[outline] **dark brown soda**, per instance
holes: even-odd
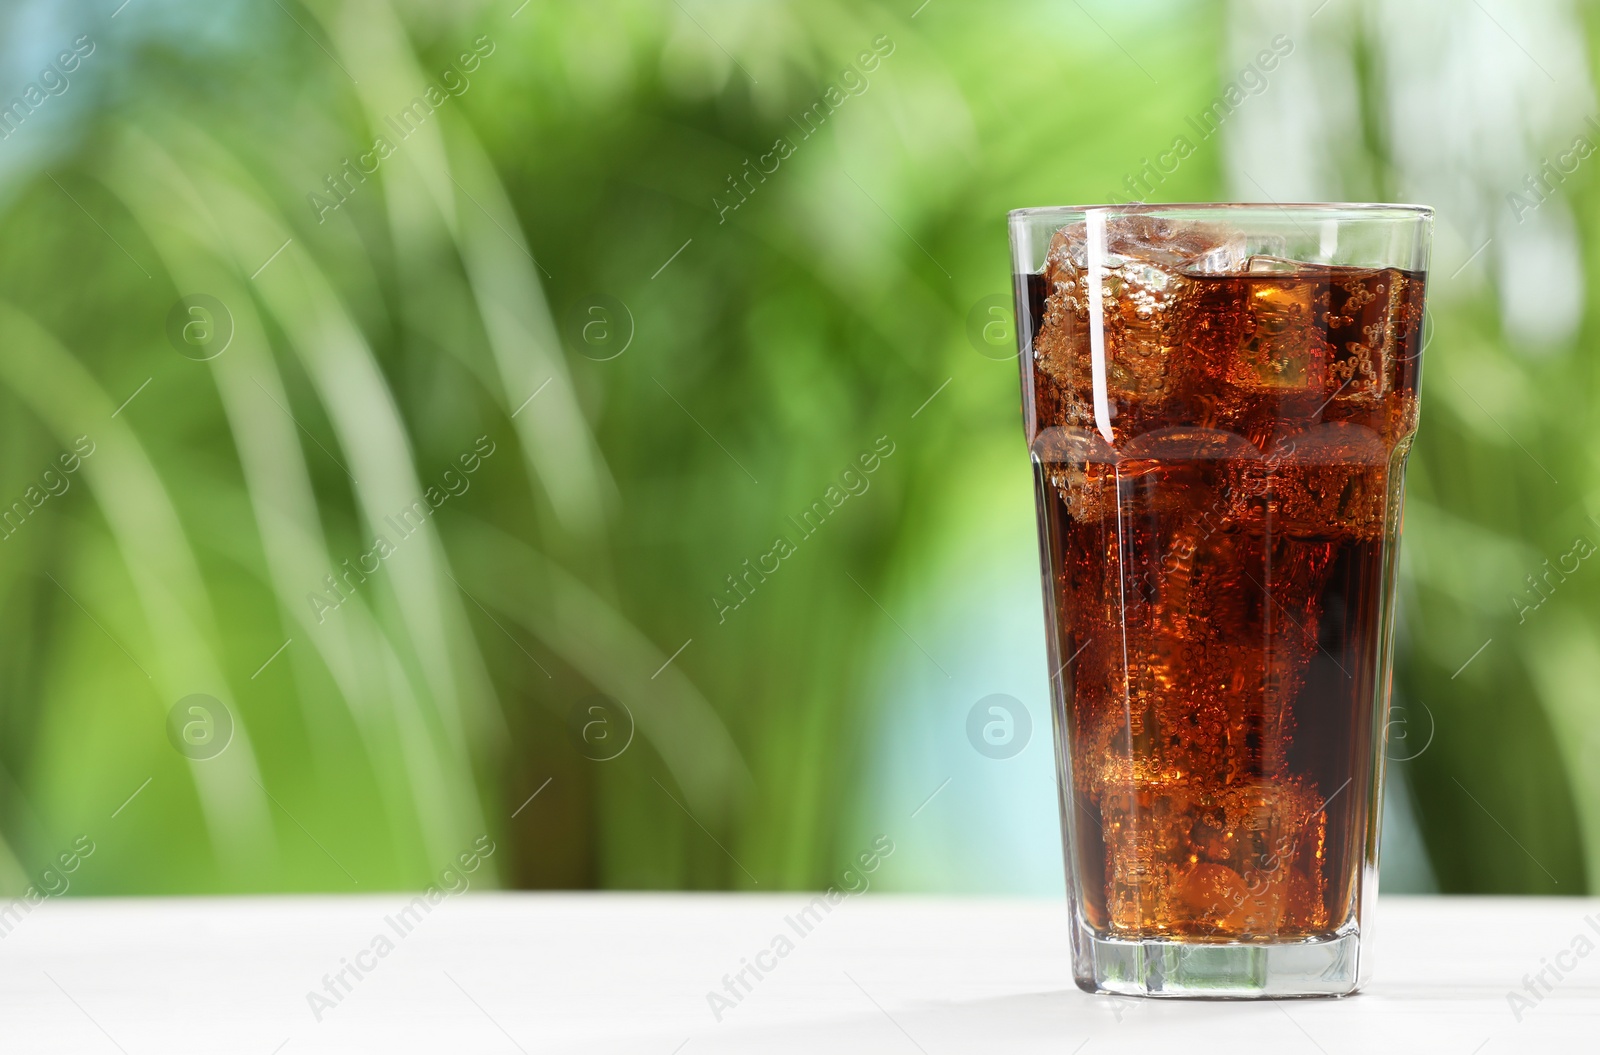
[[[1404,460],[1415,426],[1424,278],[1420,273],[1249,260],[1231,274],[1201,274],[1119,258],[1101,274],[1104,395],[1096,411],[1088,277],[1062,232],[1040,274],[1019,276],[1019,302],[1026,306],[1025,414],[1036,470],[1067,816],[1069,863],[1084,920],[1107,938],[1217,941],[1311,939],[1334,934],[1353,917],[1374,845],[1372,791],[1386,700],[1393,566]]]

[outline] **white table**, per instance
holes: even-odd
[[[41,904],[0,940],[0,1052],[297,1055],[302,1052],[636,1053],[866,1052],[907,1055],[964,1052],[1192,1052],[1419,1053],[1590,1052],[1600,1050],[1600,935],[1584,921],[1590,913],[1600,927],[1600,900],[1391,898],[1381,903],[1376,978],[1364,993],[1351,999],[1231,1003],[1095,998],[1076,991],[1069,979],[1064,905],[1055,902],[939,899],[868,895],[846,899],[803,937],[784,922],[809,900],[805,895],[467,894],[444,899],[403,936],[384,921],[406,904],[407,896],[152,900],[59,900]],[[717,1022],[705,996],[781,933],[794,948]],[[1506,996],[1583,934],[1597,944],[1547,995],[1517,1020]],[[317,1022],[305,996],[382,933],[394,947],[374,964]]]

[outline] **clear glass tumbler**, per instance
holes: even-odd
[[[1405,460],[1415,431],[1432,210],[1414,205],[1229,205],[1028,208],[1010,214],[1026,433],[1035,467],[1075,978],[1084,990],[1143,995],[1253,997],[1350,994],[1362,983],[1376,887],[1386,724],[1391,680],[1394,584]]]

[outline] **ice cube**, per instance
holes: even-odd
[[[1178,224],[1160,217],[1133,215],[1108,217],[1098,259],[1107,392],[1111,416],[1131,405],[1158,403],[1168,397],[1180,379],[1175,349],[1183,345],[1184,303],[1193,276],[1241,271],[1247,260],[1243,238],[1215,225]],[[1092,424],[1079,418],[1093,405],[1091,349],[1089,224],[1079,223],[1060,228],[1045,254],[1046,311],[1034,352],[1037,370],[1063,389],[1060,401],[1075,414],[1072,424]],[[1139,431],[1136,418],[1116,424],[1118,433]]]
[[[1141,214],[1108,217],[1106,224],[1106,250],[1108,266],[1114,261],[1120,266],[1135,260],[1174,272],[1188,271],[1207,275],[1241,270],[1247,261],[1246,242],[1241,234],[1222,225],[1172,221],[1163,217]],[[1083,235],[1082,225],[1065,229]]]
[[[1185,786],[1132,792],[1107,792],[1101,803],[1102,836],[1106,849],[1107,907],[1113,929],[1129,935],[1171,932],[1223,940],[1273,936],[1287,925],[1326,926],[1319,861],[1325,845],[1325,825],[1321,796],[1293,777],[1235,785],[1216,792]],[[1290,921],[1292,912],[1309,917]]]
[[[1265,255],[1251,255],[1246,270],[1250,274],[1277,273],[1291,273],[1304,270],[1312,266],[1300,261],[1280,257]]]
[[[1230,462],[1226,490],[1230,497],[1229,514],[1231,521],[1251,533],[1269,533],[1289,540],[1377,540],[1384,534],[1388,510],[1391,448],[1382,435],[1361,423],[1334,420],[1313,426],[1283,438],[1272,455],[1258,463]]]
[[[1316,279],[1274,275],[1245,285],[1240,321],[1241,325],[1227,379],[1233,387],[1251,392],[1280,392],[1286,390],[1322,390],[1326,384],[1327,345],[1318,320],[1319,296],[1325,289]]]

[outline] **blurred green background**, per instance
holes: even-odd
[[[1579,894],[1600,849],[1600,566],[1579,556],[1600,540],[1593,304],[1600,288],[1596,144],[1594,6],[1418,3],[846,3],[736,0],[172,2],[10,4],[0,38],[0,466],[0,890],[21,894],[83,836],[97,848],[68,879],[73,894],[378,890],[423,885],[485,833],[498,848],[474,882],[512,887],[777,889],[826,885],[881,833],[897,847],[873,883],[880,889],[1051,893],[1061,888],[1031,480],[1020,426],[1004,213],[1018,206],[1122,200],[1400,200],[1438,208],[1422,427],[1410,468],[1384,889]],[[967,738],[968,713],[992,693],[1022,702],[1011,757],[987,758]],[[1182,138],[1193,148],[1171,172],[1146,167]]]

